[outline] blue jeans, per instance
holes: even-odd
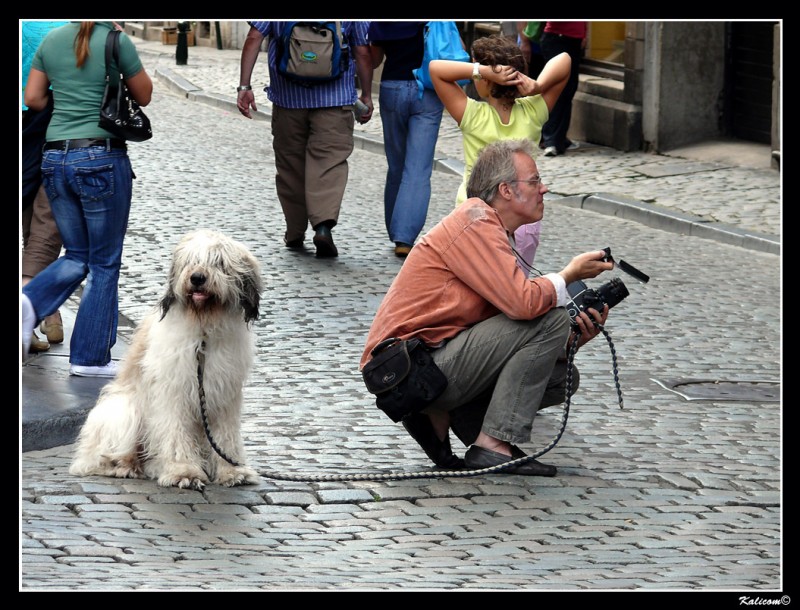
[[[132,195],[132,171],[127,151],[96,146],[69,150],[46,150],[43,155],[42,168],[44,184],[66,253],[49,265],[22,289],[34,307],[38,321],[55,312],[86,279],[70,342],[70,363],[85,366],[103,366],[111,360],[111,349],[116,342],[118,317],[118,285],[124,237],[127,227]]]
[[[443,105],[434,91],[425,89],[423,97],[419,100],[416,80],[404,81],[381,81],[379,100],[388,170],[384,192],[384,207],[386,228],[391,241],[414,244],[425,223],[431,194],[431,177],[436,144],[443,111]]]

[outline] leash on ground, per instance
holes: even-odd
[[[341,474],[291,474],[268,471],[260,473],[266,479],[297,482],[321,482],[390,481],[435,478],[464,478],[497,473],[519,466],[540,457],[554,448],[560,440],[566,428],[570,408],[572,391],[574,358],[576,353],[580,331],[576,330],[568,354],[566,380],[566,395],[559,428],[547,445],[535,453],[511,460],[495,466],[471,470],[419,471],[415,472],[367,473]],[[214,451],[224,460],[234,466],[239,466],[239,463],[230,458],[215,442],[208,425],[203,378],[205,363],[204,342],[197,352],[197,372],[202,420],[207,438]],[[620,408],[623,409],[623,400],[618,376],[616,352],[610,335],[603,326],[595,322],[595,326],[605,335],[612,354],[613,372]]]

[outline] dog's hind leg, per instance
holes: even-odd
[[[69,472],[74,475],[97,475],[121,478],[142,478],[143,474],[139,458],[139,420],[135,407],[122,395],[110,394],[102,397],[90,412],[77,440],[77,447]]]

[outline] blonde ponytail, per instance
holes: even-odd
[[[77,60],[76,64],[79,69],[88,59],[89,53],[89,42],[95,22],[91,21],[85,21],[80,24],[79,30],[76,36],[74,46]]]

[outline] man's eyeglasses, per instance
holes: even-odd
[[[534,187],[538,186],[541,182],[542,181],[540,176],[536,174],[536,176],[532,178],[527,180],[517,179],[509,181],[509,182],[513,183],[518,182],[522,182],[527,183]]]

